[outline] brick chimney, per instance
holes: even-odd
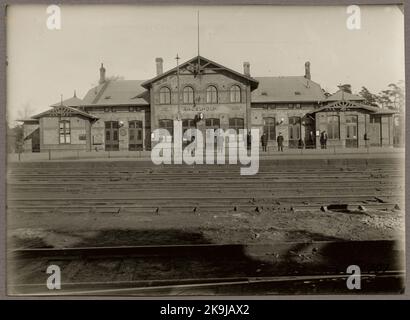
[[[106,70],[103,65],[103,63],[101,63],[100,71],[100,75],[99,84],[103,84],[106,81],[105,76]]]
[[[159,57],[155,59],[156,64],[156,68],[157,76],[162,74],[163,72],[163,59]]]
[[[305,78],[310,80],[311,79],[310,66],[310,62],[308,61],[306,62],[305,63]]]
[[[248,62],[244,62],[243,65],[244,71],[244,75],[251,77],[250,76],[250,63]]]

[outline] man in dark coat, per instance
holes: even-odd
[[[279,134],[277,138],[278,150],[279,151],[283,152],[283,141],[284,139],[280,131]]]
[[[327,149],[327,139],[328,137],[326,131],[323,131],[320,136],[320,141],[322,150],[323,149]]]
[[[266,132],[264,132],[261,137],[262,150],[265,152],[267,151],[267,136]]]

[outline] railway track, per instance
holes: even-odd
[[[375,291],[399,292],[403,289],[404,269],[402,259],[404,255],[404,246],[401,242],[387,241],[371,241],[349,242],[322,241],[320,242],[293,242],[264,245],[217,245],[213,244],[118,247],[20,249],[8,251],[8,261],[15,272],[9,280],[9,287],[14,294],[65,295],[116,295],[129,294],[136,295],[181,294],[247,294],[312,293],[341,292],[350,293],[346,286],[347,277],[346,268],[353,263],[361,267],[363,294]],[[46,287],[46,269],[51,264],[61,267],[62,290],[49,291]]]
[[[60,162],[14,163],[9,166],[7,176],[7,203],[8,221],[14,226],[20,221],[30,221],[30,226],[45,226],[40,223],[54,216],[58,221],[57,227],[65,223],[92,224],[97,214],[102,220],[115,214],[136,226],[148,216],[146,225],[163,218],[189,216],[196,222],[190,226],[204,226],[218,215],[230,220],[232,229],[244,214],[247,219],[263,213],[270,217],[282,212],[281,218],[297,219],[299,212],[319,212],[323,208],[335,215],[339,212],[366,215],[399,216],[403,209],[404,178],[400,159],[367,159],[363,160],[324,161],[261,161],[260,170],[256,176],[239,176],[239,165],[214,166],[205,165],[187,166],[155,166],[149,163],[128,161],[108,162]],[[403,285],[404,269],[401,258],[404,253],[403,244],[392,241],[338,241],[278,242],[260,245],[197,243],[195,239],[183,240],[184,245],[176,245],[179,235],[160,238],[160,245],[150,246],[142,234],[142,240],[131,242],[144,245],[129,247],[44,248],[16,249],[8,251],[9,269],[15,271],[9,280],[9,287],[14,294],[52,294],[133,295],[238,294],[351,293],[346,287],[346,269],[348,265],[360,265],[363,277],[363,290],[359,293],[401,292]],[[51,264],[61,266],[63,290],[51,292],[45,288],[46,269]],[[285,232],[283,223],[265,226],[261,224],[246,225],[250,232]],[[328,239],[324,236],[312,234],[310,239]],[[192,237],[189,232],[182,236]]]

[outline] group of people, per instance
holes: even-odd
[[[327,144],[328,136],[326,131],[322,131],[320,135],[320,139],[321,149],[327,149]],[[266,132],[264,132],[261,137],[262,152],[267,152],[268,137]],[[281,132],[279,132],[279,134],[276,139],[277,143],[278,150],[279,152],[283,152],[283,144],[284,138]],[[315,137],[313,133],[314,132],[310,132],[310,145],[313,146],[315,145]],[[300,139],[298,144],[298,148],[303,148],[303,143],[302,139]]]
[[[267,132],[264,132],[261,137],[262,151],[266,152],[267,150],[268,137],[266,133]],[[283,152],[283,143],[284,139],[281,132],[279,132],[279,134],[276,140],[277,140],[278,151]]]

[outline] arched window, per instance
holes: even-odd
[[[194,91],[192,87],[188,86],[183,89],[183,103],[187,104],[192,103],[194,103]]]
[[[170,89],[166,87],[162,87],[160,90],[160,104],[170,104],[171,102],[171,93]]]
[[[216,87],[211,85],[206,90],[206,102],[209,103],[217,103],[218,101],[218,92]]]
[[[241,102],[241,90],[239,86],[235,85],[230,88],[230,101],[233,102]]]

